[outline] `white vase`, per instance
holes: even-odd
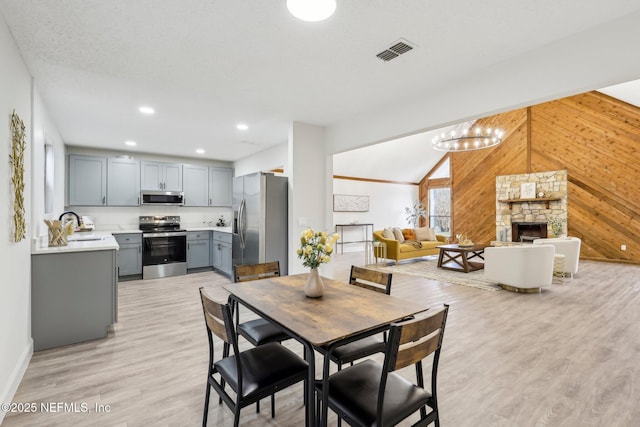
[[[305,287],[305,295],[312,298],[321,297],[323,294],[324,289],[324,285],[317,268],[311,268],[309,274]]]

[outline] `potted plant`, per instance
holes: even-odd
[[[557,237],[561,235],[563,230],[563,222],[567,221],[565,220],[564,220],[557,216],[552,216],[548,218],[548,223],[551,228],[554,237]]]

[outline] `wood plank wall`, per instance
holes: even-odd
[[[465,233],[478,243],[487,243],[495,238],[495,176],[565,169],[568,173],[568,233],[582,239],[581,258],[610,261],[640,263],[640,126],[640,108],[628,104],[598,92],[590,92],[478,120],[482,126],[498,126],[506,130],[506,137],[502,144],[494,149],[452,154],[451,170],[453,209],[453,233]],[[422,192],[426,185],[420,185],[420,199],[427,197]],[[621,251],[621,244],[626,244],[627,250]]]

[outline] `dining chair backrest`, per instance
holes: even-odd
[[[235,335],[232,328],[232,317],[229,305],[219,303],[209,298],[201,287],[200,292],[204,315],[209,335],[214,334],[223,341],[228,344],[233,345],[235,340]]]
[[[422,317],[418,314],[415,318],[392,324],[389,333],[389,342],[385,362],[387,372],[394,371],[410,365],[419,363],[425,358],[435,352],[434,364],[437,370],[438,360],[449,306],[445,304],[442,309],[434,312],[429,311],[427,317]]]
[[[349,282],[352,285],[358,286],[366,289],[383,293],[389,295],[391,291],[392,273],[387,273],[361,267],[353,266],[352,265]]]
[[[255,280],[272,277],[276,277],[280,276],[279,261],[256,264],[233,265],[234,281],[235,283]]]

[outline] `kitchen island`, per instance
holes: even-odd
[[[39,241],[35,243],[32,252],[31,274],[32,282],[31,304],[32,332],[35,351],[106,337],[111,326],[117,322],[117,273],[116,252],[119,246],[111,233],[101,232],[77,233],[71,236],[67,246],[55,247],[47,247],[45,242]]]

